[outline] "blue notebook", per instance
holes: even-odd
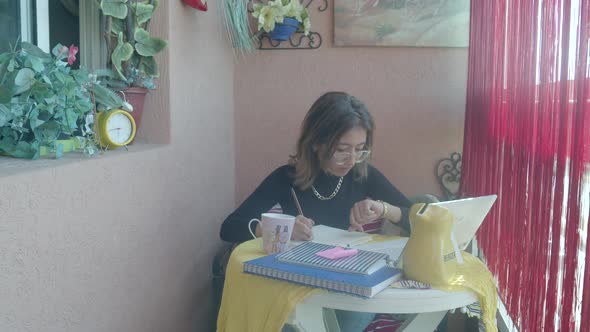
[[[243,266],[243,272],[310,286],[318,287],[334,291],[346,293],[368,298],[372,297],[402,277],[402,271],[398,269],[387,266],[383,267],[370,275],[354,274],[338,272],[300,265],[282,262],[277,259],[276,254],[258,258],[245,262]]]

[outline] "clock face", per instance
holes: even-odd
[[[112,142],[116,144],[123,144],[127,142],[130,138],[132,134],[133,130],[133,125],[131,121],[127,115],[123,113],[116,113],[109,117],[106,125],[106,129],[109,137]]]

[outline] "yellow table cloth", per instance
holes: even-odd
[[[448,286],[444,287],[435,287],[447,291],[462,291],[466,289],[471,291],[477,294],[482,311],[481,319],[484,324],[486,332],[497,332],[496,316],[497,306],[497,291],[495,279],[487,267],[481,260],[466,252],[462,252],[464,264],[458,265],[457,270]]]
[[[263,256],[264,252],[261,247],[261,238],[241,243],[235,248],[228,262],[222,300],[217,322],[217,332],[279,332],[296,306],[308,296],[318,292],[327,292],[323,289],[309,287],[249,274],[243,273],[243,262]],[[449,291],[462,291],[466,289],[473,291],[478,295],[482,309],[482,318],[487,332],[497,331],[495,322],[496,304],[496,289],[494,279],[483,262],[463,251],[465,264],[460,268],[451,285],[443,289]],[[377,236],[374,241],[384,240],[382,236]]]
[[[325,290],[295,284],[249,274],[243,273],[243,262],[263,256],[264,252],[261,247],[261,238],[242,243],[234,249],[228,263],[220,311],[218,316],[217,327],[217,332],[277,332],[281,330],[296,305],[315,292],[321,292]]]

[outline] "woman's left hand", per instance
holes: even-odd
[[[349,231],[363,231],[362,225],[373,222],[380,218],[383,214],[383,204],[377,201],[367,199],[355,203],[351,210],[350,215],[350,222]]]

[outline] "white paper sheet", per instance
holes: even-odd
[[[359,245],[355,246],[355,248],[365,250],[378,252],[385,253],[389,255],[392,261],[397,261],[401,254],[408,240],[408,238],[399,239],[386,241],[376,243]]]
[[[351,247],[367,243],[372,240],[373,236],[370,234],[359,232],[351,232],[323,225],[317,225],[312,228],[313,236],[312,241],[314,242],[342,247],[351,246]],[[291,241],[292,245],[295,246],[301,243],[300,241]]]

